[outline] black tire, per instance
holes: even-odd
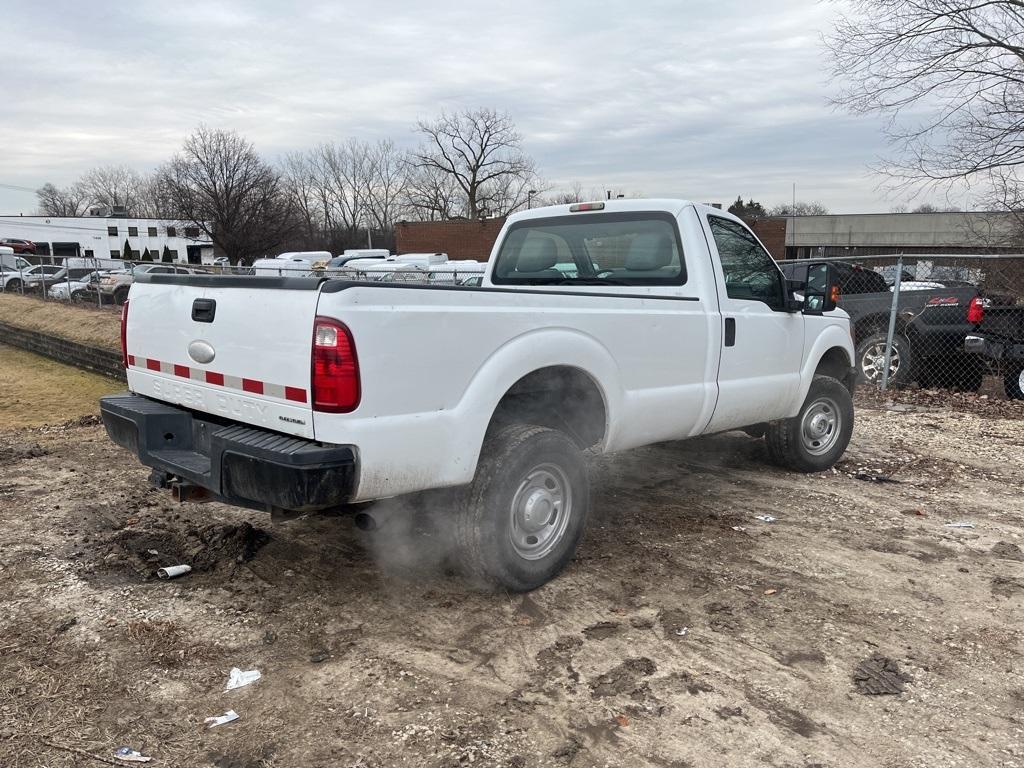
[[[823,471],[831,468],[845,452],[851,438],[854,424],[854,413],[852,397],[848,389],[839,381],[828,376],[816,375],[798,416],[769,423],[765,437],[769,455],[774,463],[792,470],[807,473]]]
[[[879,330],[870,333],[857,343],[855,356],[859,380],[877,386],[881,386],[881,378],[884,367],[884,355],[888,332]],[[893,341],[893,348],[888,385],[895,388],[906,386],[913,380],[915,356],[910,340],[903,333],[895,333]]]
[[[6,284],[5,291],[8,292],[20,292],[22,289],[22,283],[20,279],[12,279]]]
[[[1007,371],[1004,375],[1004,390],[1007,398],[1013,400],[1024,400],[1024,367],[1017,365]]]
[[[122,305],[128,298],[129,292],[129,288],[120,288],[115,290],[113,294],[113,302],[117,305]]]
[[[514,592],[529,591],[541,586],[559,574],[571,560],[582,537],[589,509],[589,482],[582,452],[565,433],[544,427],[517,424],[503,427],[485,441],[475,477],[456,513],[455,530],[460,567],[467,575],[488,585]]]

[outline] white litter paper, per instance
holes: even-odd
[[[776,517],[769,515],[757,515],[755,519],[762,521],[766,523],[774,523],[777,519]]]
[[[208,717],[203,721],[211,728],[231,722],[235,720],[239,719],[239,715],[233,710],[229,710],[222,715],[213,717]]]
[[[225,692],[238,688],[246,686],[260,679],[262,673],[258,670],[244,671],[236,667],[231,669],[229,679],[226,686]]]
[[[973,528],[976,526],[972,523],[968,522],[954,522],[945,524],[945,527],[956,528]]]
[[[152,757],[146,756],[140,752],[129,747],[119,747],[114,753],[115,759],[125,762],[132,762],[147,763],[152,761]]]

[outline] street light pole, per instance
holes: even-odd
[[[528,190],[527,194],[528,198],[528,209],[532,209],[532,197],[537,194],[537,190]]]

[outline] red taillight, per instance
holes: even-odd
[[[122,306],[121,319],[120,336],[123,366],[126,370],[129,366],[129,358],[127,350],[127,327],[129,304],[128,300],[125,300]]]
[[[967,322],[976,325],[981,323],[984,319],[985,301],[980,297],[974,297],[971,301],[968,307],[967,316]]]
[[[353,339],[347,327],[338,321],[322,317],[316,317],[314,326],[312,358],[312,402],[314,410],[332,413],[350,412],[356,408],[360,399],[360,386],[358,364]]]

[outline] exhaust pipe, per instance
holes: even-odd
[[[362,531],[371,532],[379,531],[387,525],[394,516],[395,510],[384,507],[377,507],[372,510],[359,512],[354,516],[354,522],[357,528]]]

